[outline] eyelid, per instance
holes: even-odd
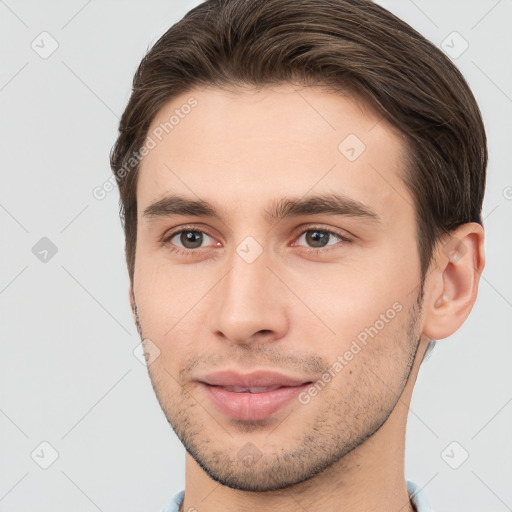
[[[345,240],[351,240],[352,235],[344,230],[339,231],[334,228],[320,225],[314,225],[316,224],[311,225],[305,224],[307,225],[302,225],[297,228],[295,238],[297,238],[301,235],[308,231],[312,231],[316,230],[332,234]]]

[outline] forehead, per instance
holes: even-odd
[[[287,196],[299,197],[313,191],[321,193],[342,193],[361,202],[369,203],[386,216],[412,206],[412,200],[400,177],[404,168],[403,157],[406,149],[404,137],[380,116],[362,102],[341,93],[329,92],[318,87],[300,87],[283,84],[258,90],[245,88],[229,91],[211,87],[191,90],[172,99],[156,115],[148,131],[147,145],[152,147],[141,161],[137,190],[139,216],[148,205],[170,194],[179,194],[204,199],[227,212],[233,208],[240,214],[263,209],[268,201]]]

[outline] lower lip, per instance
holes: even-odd
[[[242,420],[253,421],[264,419],[275,413],[312,384],[309,383],[291,387],[284,387],[269,391],[258,393],[254,393],[244,392],[240,393],[229,391],[220,387],[201,383],[201,385],[206,391],[209,396],[220,411],[230,417]]]

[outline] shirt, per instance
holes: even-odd
[[[410,499],[413,506],[417,512],[434,512],[429,505],[425,497],[421,494],[418,485],[410,481],[407,481],[407,487]],[[170,503],[163,507],[159,512],[179,512],[179,508],[183,500],[185,491],[181,489],[173,498]]]

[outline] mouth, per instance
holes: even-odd
[[[260,387],[255,387],[247,388],[249,387],[231,386],[213,386],[216,387],[220,387],[225,390],[237,393],[243,393],[247,392],[252,393],[260,393],[264,392],[273,391],[280,388],[285,386]]]
[[[254,372],[250,374],[242,374],[231,371],[224,371],[206,375],[199,383],[210,401],[224,415],[234,419],[249,421],[263,420],[271,416],[287,405],[304,390],[311,385],[312,381],[293,377],[278,373],[266,371]]]

